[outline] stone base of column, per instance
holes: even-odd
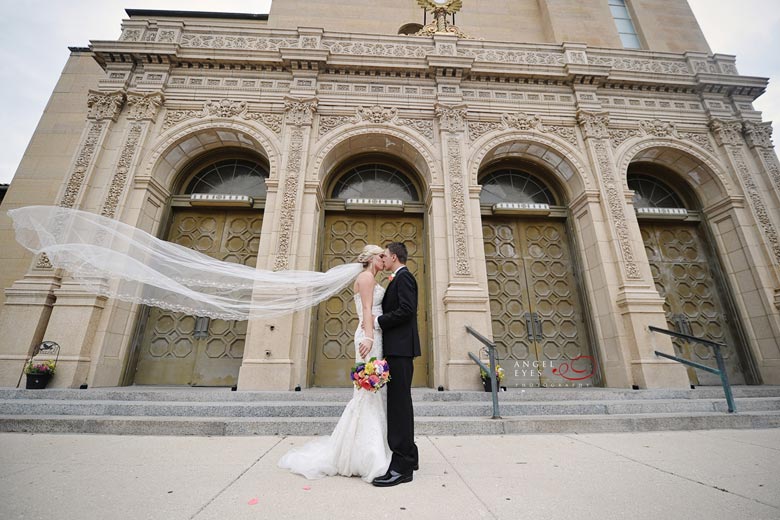
[[[60,359],[57,366],[57,372],[49,385],[60,388],[76,388],[88,382],[91,351],[99,319],[108,298],[85,292],[78,282],[64,282],[55,293],[56,299],[45,335],[45,339],[57,342],[60,346]]]
[[[291,375],[293,366],[292,361],[288,359],[258,360],[245,359],[239,370],[238,383],[237,387],[239,391],[252,390],[270,390],[283,391],[292,390],[294,386]]]
[[[446,379],[448,383],[447,389],[452,391],[459,390],[482,390],[483,388],[479,374],[479,368],[470,358],[468,361],[456,360],[451,361],[446,364]]]
[[[55,299],[53,291],[59,287],[59,279],[51,274],[41,275],[29,274],[5,290],[6,300],[0,312],[0,383],[2,387],[16,387],[25,361],[29,356],[33,347],[45,339],[44,335],[49,321]],[[24,378],[20,386],[24,387]]]

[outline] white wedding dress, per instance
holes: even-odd
[[[392,455],[387,442],[387,419],[382,387],[378,392],[371,392],[361,389],[354,389],[352,398],[348,403],[331,436],[315,439],[301,447],[291,449],[279,461],[278,466],[311,479],[315,479],[338,474],[345,476],[359,476],[367,482],[385,474],[389,466]],[[360,320],[354,338],[355,358],[360,360],[359,345],[364,336],[361,299],[359,294],[355,294],[354,299]],[[366,359],[383,357],[381,330],[375,329],[372,348]],[[382,315],[382,299],[384,295],[384,288],[377,284],[374,289],[372,311],[373,315]]]

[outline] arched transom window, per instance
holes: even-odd
[[[248,195],[254,198],[264,198],[267,192],[266,179],[269,175],[268,170],[265,166],[255,161],[243,159],[224,159],[209,164],[201,169],[191,180],[185,190],[185,194],[201,193],[206,194]]]
[[[419,196],[415,187],[406,175],[398,169],[391,166],[378,163],[371,163],[362,165],[349,169],[336,183],[332,192],[332,198],[337,199],[394,199],[406,202],[419,202]]]
[[[482,190],[480,194],[480,200],[481,204],[512,203],[545,204],[552,206],[556,204],[554,195],[547,186],[534,176],[522,170],[507,168],[492,171],[481,180]]]
[[[680,198],[669,186],[652,176],[637,174],[632,174],[628,176],[628,187],[634,191],[633,201],[636,208],[685,208],[686,206]]]

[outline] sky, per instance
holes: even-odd
[[[88,46],[90,40],[106,40],[118,38],[125,8],[268,13],[271,0],[28,0],[22,1],[0,0],[0,133],[0,183],[10,183],[69,54],[68,46]],[[755,104],[765,121],[774,121],[775,141],[780,140],[780,0],[688,0],[698,19],[713,52],[736,55],[739,72],[743,75],[768,77],[772,80],[767,91]]]

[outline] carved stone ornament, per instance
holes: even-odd
[[[773,149],[767,148],[760,149],[759,155],[768,173],[776,191],[780,194],[780,166],[776,155]]]
[[[435,114],[439,119],[439,126],[441,130],[448,132],[459,132],[464,130],[466,118],[466,109],[464,105],[451,106],[436,104]]]
[[[770,122],[757,123],[750,121],[744,121],[744,134],[748,144],[751,147],[770,148],[773,146],[771,138],[772,138],[772,123]]]
[[[303,99],[290,98],[288,96],[285,100],[286,123],[297,126],[307,126],[312,124],[314,114],[316,111],[318,102],[317,98]]]
[[[600,140],[595,142],[594,146],[604,188],[606,192],[606,200],[624,263],[625,274],[628,279],[641,279],[640,270],[633,253],[630,234],[625,214],[625,199],[622,188],[617,182],[609,152],[605,142]]]
[[[77,155],[73,170],[66,186],[65,192],[62,197],[59,204],[62,207],[73,208],[84,181],[86,173],[92,161],[105,126],[104,122],[92,122],[89,129],[86,137]]]
[[[106,93],[90,90],[87,101],[88,113],[87,117],[90,119],[100,121],[109,119],[115,121],[121,111],[125,101],[125,93],[121,91]]]
[[[393,122],[397,119],[398,111],[396,107],[389,108],[385,108],[379,105],[373,105],[375,106],[367,107],[359,106],[356,110],[357,121],[368,121],[374,123],[386,123]]]
[[[289,147],[284,187],[281,206],[280,228],[277,245],[277,250],[273,270],[278,271],[288,269],[295,215],[295,210],[303,151],[303,130],[298,126],[292,133]]]
[[[247,109],[247,105],[246,101],[232,101],[228,99],[223,99],[219,101],[212,101],[205,103],[204,108],[205,115],[226,118],[234,117],[244,113]]]
[[[761,195],[759,188],[755,183],[753,179],[753,174],[748,166],[741,149],[736,148],[728,150],[734,161],[747,196],[757,221],[772,254],[773,261],[776,266],[780,266],[780,238],[776,229],[771,219],[770,219],[768,210]]]
[[[508,114],[506,113],[501,115],[503,127],[506,129],[512,128],[524,131],[534,130],[545,131],[541,119],[537,116],[530,116],[524,113]]]
[[[710,127],[714,134],[717,142],[719,146],[730,145],[737,146],[742,144],[742,122],[738,120],[731,120],[715,119],[710,122]]]
[[[632,138],[637,137],[641,137],[644,133],[638,129],[609,129],[610,141],[613,148],[617,148],[624,142]]]
[[[164,102],[164,98],[161,92],[144,93],[131,91],[127,92],[127,105],[129,108],[128,119],[133,120],[148,120],[155,122],[160,108]]]
[[[456,274],[462,276],[470,276],[470,269],[467,246],[465,202],[460,145],[457,139],[449,139],[447,143],[448,167],[450,179],[451,197],[456,259]]]
[[[577,115],[578,122],[582,128],[585,138],[605,139],[610,137],[608,128],[609,122],[609,114],[605,112],[596,113],[581,111]]]
[[[662,121],[658,119],[652,120],[644,120],[640,122],[640,127],[645,134],[657,137],[678,137],[675,123]]]
[[[126,185],[129,171],[139,143],[140,137],[142,133],[142,124],[134,123],[131,127],[116,166],[112,180],[109,186],[109,190],[101,210],[101,215],[106,217],[115,218],[117,208]]]

